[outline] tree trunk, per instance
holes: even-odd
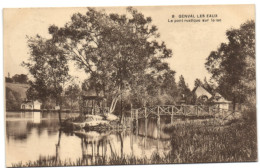
[[[60,100],[56,100],[56,106],[58,104],[59,106],[59,114],[58,112],[59,118],[59,122],[61,125],[61,118],[62,104],[62,99],[60,95]],[[59,103],[57,103],[58,101]],[[58,99],[58,98],[57,97],[57,99]]]
[[[120,103],[120,123],[123,124],[124,114],[123,108],[122,95],[121,96],[120,100],[121,98]]]
[[[71,113],[73,109],[72,110],[73,100],[71,99],[70,105]]]
[[[235,112],[236,106],[236,99],[237,98],[233,97],[233,112]]]
[[[112,104],[111,102],[109,113],[113,113],[115,109],[118,99],[118,97],[117,95],[114,99],[113,97]]]
[[[124,154],[123,150],[123,146],[124,148],[123,143],[123,139],[121,133],[118,133],[120,141],[121,146],[120,150],[121,148],[121,156],[123,159],[123,152]]]
[[[58,141],[58,143],[56,145],[56,160],[57,162],[60,158],[60,146],[61,134],[61,130],[59,130]]]

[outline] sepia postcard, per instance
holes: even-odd
[[[256,91],[255,34],[255,5],[195,5],[193,6],[158,6],[102,7],[54,8],[7,8],[3,10],[4,38],[5,134],[6,167],[44,167],[106,165],[132,165],[200,163],[247,162],[257,162]]]

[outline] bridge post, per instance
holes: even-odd
[[[147,121],[148,123],[147,118],[147,108],[145,106],[145,138],[147,135]]]
[[[171,108],[171,124],[173,124],[173,105]]]
[[[158,127],[158,134],[161,134],[160,133],[160,113],[159,109],[160,111],[159,107],[160,108],[158,104],[157,113],[158,117],[157,121]],[[159,136],[160,136],[161,135],[159,135]]]
[[[138,109],[136,109],[136,135],[138,135]]]
[[[132,109],[132,105],[131,103],[131,107],[130,114],[131,112],[130,124],[131,130],[133,127],[133,114]]]

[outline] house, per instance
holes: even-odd
[[[214,97],[213,101],[216,107],[217,105],[217,108],[227,110],[229,110],[230,107],[229,107],[232,102],[225,99],[223,96],[218,93],[216,93]]]
[[[58,105],[57,105],[53,108],[56,110],[60,110],[60,106]]]
[[[198,86],[194,88],[193,93],[194,94],[197,96],[197,100],[199,99],[203,101],[204,102],[208,101],[208,100],[214,104],[214,106],[220,109],[229,110],[230,106],[230,105],[232,102],[227,100],[221,95],[217,92],[218,93],[213,94],[208,91],[202,86]]]
[[[192,92],[198,97],[196,98],[200,98],[204,101],[206,101],[212,98],[214,96],[212,94],[208,92],[205,88],[201,86],[198,86],[194,88]]]
[[[27,101],[23,101],[21,105],[21,109],[36,110],[40,110],[41,108],[42,103],[37,100],[36,101],[32,101],[26,100]]]

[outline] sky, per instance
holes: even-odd
[[[204,64],[211,51],[216,50],[222,42],[227,42],[225,32],[231,28],[239,28],[240,25],[250,19],[255,19],[255,9],[254,5],[220,5],[216,6],[174,6],[140,7],[134,7],[146,16],[150,16],[153,21],[152,23],[158,27],[158,31],[161,35],[160,40],[165,42],[167,47],[173,51],[173,57],[166,60],[172,69],[176,71],[176,81],[178,81],[179,76],[183,75],[190,88],[192,89],[196,78],[203,80],[205,77],[210,80],[210,75],[205,68]],[[34,36],[38,34],[49,39],[48,31],[48,27],[53,24],[58,26],[62,26],[69,21],[72,14],[78,12],[83,13],[87,12],[87,8],[24,8],[22,9],[4,9],[4,74],[6,77],[9,72],[11,77],[15,74],[28,74],[28,70],[21,66],[21,63],[28,60],[29,56],[27,44],[26,36]],[[175,15],[174,20],[179,19],[179,16],[192,15],[198,20],[198,16],[205,16],[199,19],[209,19],[209,22],[180,22],[176,23],[167,21],[172,19],[172,15]],[[103,9],[108,13],[113,12],[122,14],[126,13],[125,7],[98,8]],[[78,76],[79,80],[84,80],[87,76],[83,71],[72,67],[71,75]],[[221,19],[221,22],[211,22],[212,17],[206,17],[209,16],[218,16],[212,19]]]

